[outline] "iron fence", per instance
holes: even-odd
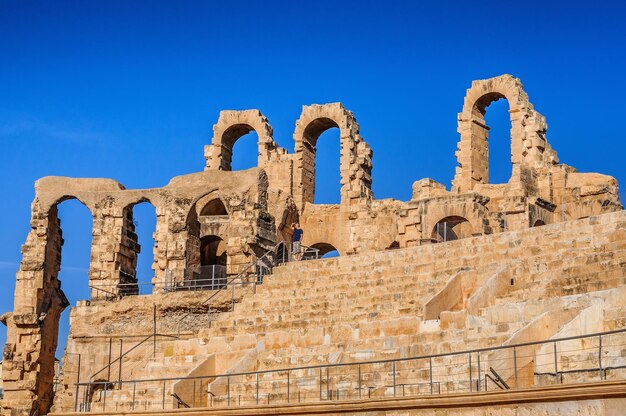
[[[83,412],[137,410],[161,410],[182,407],[219,407],[300,403],[392,397],[466,393],[610,380],[623,380],[626,375],[626,328],[606,332],[488,348],[394,359],[322,365],[178,378],[166,378],[76,383],[75,411]]]

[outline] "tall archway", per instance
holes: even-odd
[[[341,175],[340,171],[341,161],[341,151],[340,132],[338,128],[329,128],[320,135],[316,143],[315,149],[314,180],[313,186],[314,190],[314,203],[319,204],[339,204],[341,201]]]
[[[228,258],[227,251],[227,242],[220,237],[214,235],[204,236],[200,239],[200,266],[198,275],[193,285],[200,287],[210,289],[215,289],[220,287],[226,282],[226,270]]]
[[[431,233],[431,238],[433,242],[446,242],[471,237],[472,235],[472,228],[470,223],[466,218],[458,216],[449,216],[438,221],[435,225]]]
[[[332,128],[338,128],[340,136],[340,181],[341,185],[340,198],[342,204],[348,204],[352,201],[368,200],[372,198],[371,185],[372,181],[371,174],[372,165],[371,160],[372,153],[370,148],[362,139],[359,134],[359,127],[352,113],[347,110],[339,103],[305,106],[299,119],[296,124],[294,135],[296,159],[294,177],[294,197],[296,204],[301,210],[306,202],[312,203],[315,199],[315,179],[316,147],[319,137],[326,131]]]
[[[507,99],[498,99],[491,102],[485,110],[484,118],[486,130],[488,129],[486,138],[487,144],[487,182],[493,184],[500,184],[507,183],[510,179],[512,175],[510,119],[509,106]]]
[[[36,198],[32,207],[31,230],[22,249],[23,257],[16,278],[16,294],[13,314],[7,319],[8,337],[4,352],[3,369],[21,369],[17,379],[4,378],[5,399],[15,407],[23,409],[30,409],[31,413],[46,414],[52,405],[54,396],[55,354],[59,345],[59,326],[61,315],[71,302],[62,289],[61,277],[71,282],[68,272],[75,272],[79,275],[83,274],[86,281],[87,271],[82,267],[62,271],[62,247],[64,242],[60,216],[68,217],[66,228],[72,229],[71,222],[76,219],[74,215],[84,209],[78,204],[68,204],[59,211],[59,205],[65,201],[79,198],[69,195],[60,198],[49,205]],[[65,285],[72,299],[78,295],[74,291],[77,285]],[[83,230],[84,242],[89,247],[87,234]],[[88,227],[89,218],[83,222],[83,227]],[[92,207],[87,210],[93,215]],[[86,206],[83,201],[78,201]]]
[[[138,202],[126,207],[123,212],[124,220],[122,243],[126,248],[120,255],[120,294],[148,294],[152,292],[152,285],[155,270],[154,259],[154,234],[156,230],[156,209],[150,201],[144,198]]]
[[[76,198],[71,198],[60,202],[52,209],[56,211],[60,241],[59,253],[60,257],[58,276],[57,277],[70,306],[76,305],[77,301],[89,299],[90,295],[88,280],[92,242],[93,216],[88,208]],[[59,337],[56,349],[56,358],[62,358],[69,334],[69,320],[70,308],[66,308],[61,314],[59,320]]]
[[[543,116],[535,111],[524,90],[520,80],[507,74],[484,80],[478,80],[473,82],[464,99],[463,109],[458,118],[458,132],[461,136],[456,153],[458,165],[452,187],[458,192],[470,191],[478,184],[485,184],[489,182],[489,167],[487,137],[489,129],[484,118],[487,107],[493,102],[503,98],[508,101],[510,108],[512,177],[521,175],[520,168],[522,164],[532,167],[547,166],[558,162],[558,158],[546,140],[547,125]]]
[[[227,206],[218,194],[212,192],[197,200],[190,212],[187,225],[188,231],[187,266],[185,286],[200,289],[216,289],[226,279],[228,262],[228,244],[230,225],[230,219]]]

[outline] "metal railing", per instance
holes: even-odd
[[[272,267],[289,262],[294,260],[292,250],[284,243],[279,243],[254,262],[249,265],[241,272],[235,276],[228,277],[226,266],[216,265],[197,266],[185,271],[185,280],[180,282],[174,282],[168,269],[166,272],[165,281],[156,283],[148,282],[139,282],[108,284],[98,284],[90,285],[91,295],[91,301],[97,301],[101,300],[108,301],[117,300],[126,296],[134,296],[151,295],[156,290],[164,292],[189,291],[221,291],[233,285],[241,285],[249,281],[248,276],[257,275],[257,283],[261,283],[264,275],[271,274]],[[319,249],[302,245],[301,260],[313,260],[321,258]]]
[[[236,287],[238,286],[242,289],[251,288],[255,294],[257,284],[261,284],[265,275],[271,274],[274,263],[274,257],[278,244],[265,253],[254,262],[245,267],[242,271],[235,276],[226,278],[218,288],[204,301],[196,307],[186,313],[178,320],[177,327],[177,333],[180,335],[183,325],[192,315],[196,315],[201,311],[206,310],[209,327],[212,321],[212,315],[215,313],[223,312],[226,307],[226,311],[233,311],[236,302],[239,298],[243,297],[243,293],[236,293]],[[212,304],[216,304],[220,307],[212,307]]]
[[[98,378],[107,380],[108,383],[115,379],[118,384],[124,379],[129,379],[132,375],[132,370],[144,365],[150,358],[154,358],[156,354],[158,339],[161,338],[170,340],[176,338],[175,336],[155,333],[147,336],[139,341],[126,351],[123,351],[124,345],[124,340],[119,338],[119,355],[113,360],[113,340],[109,338],[109,347],[108,362],[106,365],[95,372],[89,378],[91,383]],[[117,341],[115,347],[117,350]]]
[[[288,246],[287,243],[279,243],[275,249],[275,253],[273,261],[274,266],[276,266],[290,262],[295,261],[293,250],[292,252],[291,246]],[[301,245],[301,260],[315,260],[320,258],[320,250],[316,248],[303,245]]]
[[[191,407],[252,406],[286,403],[306,403],[336,400],[353,400],[373,398],[468,393],[483,391],[626,379],[626,328],[620,330],[488,348],[475,349],[444,354],[434,354],[405,358],[312,366],[178,378],[162,378],[146,380],[126,380],[118,383],[104,382],[77,383],[75,410],[84,412],[114,410],[161,410],[175,408],[181,401]]]

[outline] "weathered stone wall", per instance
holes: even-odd
[[[341,255],[366,254],[499,233],[522,231],[533,227],[600,215],[621,210],[616,179],[605,175],[580,173],[561,163],[546,140],[547,122],[533,107],[519,80],[509,75],[474,81],[468,91],[457,123],[460,139],[456,155],[459,162],[451,190],[427,178],[414,183],[411,201],[375,200],[372,193],[372,150],[362,137],[354,114],[338,103],[304,106],[295,126],[293,155],[277,145],[269,122],[258,110],[222,111],[213,129],[212,143],[205,148],[205,171],[175,178],[164,188],[128,190],[114,180],[47,177],[36,182],[36,196],[32,206],[31,230],[22,249],[23,259],[17,277],[14,314],[5,317],[9,335],[4,353],[3,374],[8,406],[26,414],[36,407],[41,414],[49,408],[52,398],[53,353],[57,343],[58,316],[67,305],[58,277],[62,243],[62,231],[57,216],[57,205],[67,199],[77,199],[87,207],[94,218],[89,281],[94,298],[103,290],[115,296],[116,301],[91,310],[105,311],[124,304],[118,295],[132,294],[138,251],[151,249],[154,254],[153,302],[167,284],[182,283],[196,279],[204,236],[219,236],[226,248],[228,273],[233,275],[247,269],[277,243],[291,240],[290,223],[299,220],[305,229],[304,244],[326,252],[336,248]],[[503,97],[510,103],[512,176],[506,184],[489,184],[488,131],[484,117],[490,103]],[[314,205],[317,139],[329,128],[340,129],[340,205]],[[131,208],[144,201],[156,208],[157,221],[153,247],[138,247]],[[253,130],[258,134],[258,168],[231,172],[234,142]],[[168,323],[198,303],[195,294],[162,299],[161,318]],[[225,212],[217,216],[203,215],[203,209],[214,200],[222,201]],[[112,337],[127,336],[129,322],[125,321],[123,334],[105,325],[93,331]],[[133,322],[133,329],[149,330],[140,322]],[[131,311],[122,309],[115,312],[127,316]],[[466,254],[459,252],[460,263]]]
[[[299,263],[291,263],[276,269],[254,293],[249,292],[237,300],[234,312],[224,312],[208,327],[205,308],[197,309],[188,319],[184,336],[177,340],[159,339],[157,358],[150,361],[150,372],[137,370],[133,378],[184,376],[210,359],[223,364],[206,374],[222,374],[228,371],[248,371],[435,354],[623,328],[626,248],[626,211],[597,217],[513,232],[479,236],[445,243]],[[145,319],[157,304],[157,332],[177,336],[177,321],[187,310],[197,308],[207,297],[202,293],[162,293],[149,298],[129,297],[113,303],[82,304],[72,310],[72,327],[67,351],[89,357],[83,364],[83,374],[87,377],[107,364],[110,338],[116,349],[121,338],[130,346],[152,332],[152,320]],[[63,383],[67,387],[56,400],[56,412],[74,406],[73,388],[75,373],[69,372]],[[498,357],[483,354],[484,364],[498,366]],[[248,386],[237,393],[254,395],[254,383]],[[128,392],[121,391],[117,396],[122,407]],[[451,365],[449,373],[437,377],[459,377]],[[176,371],[166,364],[175,359],[177,363]],[[567,359],[558,364],[567,369]],[[513,375],[499,370],[507,378]],[[276,389],[281,385],[277,374]],[[113,359],[119,354],[114,348]]]
[[[267,214],[267,178],[263,171],[252,169],[247,171],[234,173],[227,180],[222,172],[206,172],[175,178],[164,188],[144,190],[126,190],[116,181],[101,179],[79,179],[50,177],[39,180],[36,185],[36,195],[32,210],[31,231],[23,248],[23,261],[17,275],[14,313],[7,321],[8,338],[4,353],[5,402],[17,409],[27,409],[34,404],[42,415],[52,404],[52,383],[60,313],[68,305],[57,276],[60,269],[62,240],[61,225],[57,215],[57,205],[67,199],[75,198],[87,206],[94,217],[92,250],[89,277],[93,297],[98,298],[102,291],[111,294],[126,294],[119,284],[136,282],[136,255],[139,250],[130,211],[133,205],[139,202],[148,201],[155,205],[157,213],[157,228],[155,234],[154,291],[164,289],[167,269],[171,282],[184,282],[187,277],[186,270],[196,264],[200,227],[195,214],[195,204],[201,197],[218,189],[229,198],[231,213],[230,225],[238,237],[228,239],[232,273],[236,273],[254,260],[255,256],[273,245],[273,223]]]

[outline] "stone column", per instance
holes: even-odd
[[[40,414],[45,414],[52,404],[53,393],[54,357],[58,340],[58,327],[60,313],[69,305],[61,289],[58,273],[60,269],[62,238],[56,204],[46,212],[35,200],[31,222],[32,228],[22,249],[23,258],[16,276],[15,302],[13,315],[7,321],[8,330],[6,343],[3,355],[3,377],[5,394],[4,403],[11,410],[11,415],[28,415],[35,410]]]

